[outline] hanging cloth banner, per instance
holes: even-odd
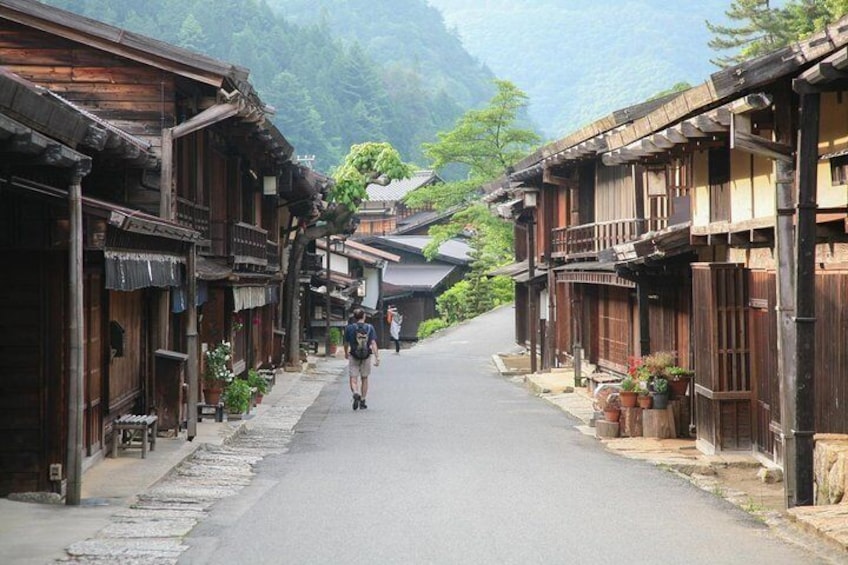
[[[105,262],[106,288],[110,290],[129,291],[152,287],[164,288],[169,287],[178,287],[183,285],[183,270],[180,265],[186,260],[182,256],[152,253],[104,250]]]
[[[266,292],[266,287],[262,286],[245,286],[241,287],[233,287],[234,312],[238,312],[242,310],[256,308],[264,306],[269,303],[268,296]]]

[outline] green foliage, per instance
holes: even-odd
[[[473,316],[468,299],[470,292],[470,283],[466,279],[457,283],[440,295],[436,301],[436,309],[440,316],[450,325],[456,324]]]
[[[223,341],[211,349],[207,350],[205,357],[205,364],[204,379],[207,384],[216,384],[221,385],[232,382],[234,375],[230,368],[232,353],[232,348],[230,342]]]
[[[330,343],[337,346],[342,344],[342,333],[339,327],[331,327],[329,331],[329,337]]]
[[[437,170],[451,164],[460,164],[468,168],[468,181],[456,187],[443,184],[440,190],[454,193],[452,199],[438,198],[439,206],[448,207],[466,204],[477,197],[476,192],[480,185],[502,175],[510,167],[526,155],[533,146],[539,143],[540,138],[533,130],[516,127],[518,113],[527,106],[527,95],[509,81],[494,80],[497,91],[486,107],[478,110],[470,110],[463,115],[452,130],[438,133],[438,142],[423,144],[424,153],[431,161],[431,166]]]
[[[361,203],[368,198],[367,187],[370,183],[407,178],[411,175],[411,167],[403,162],[398,152],[388,143],[368,142],[352,146],[342,165],[335,171],[333,175],[336,182],[330,196],[330,201],[337,202],[352,211],[356,211]]]
[[[268,390],[268,381],[256,369],[252,368],[248,370],[247,378],[247,382],[250,387],[257,390],[255,391],[261,395],[267,394]]]
[[[251,388],[247,381],[243,379],[235,379],[228,385],[224,391],[223,396],[224,403],[228,411],[236,413],[244,413],[249,409],[252,393]]]
[[[442,318],[433,318],[422,321],[418,327],[417,336],[419,339],[423,339],[440,330],[447,328],[450,324]]]
[[[463,109],[479,103],[491,92],[491,73],[468,56],[457,37],[448,32],[436,11],[415,0],[401,12],[395,1],[367,2],[323,1],[333,19],[330,26],[321,22],[313,1],[265,0],[146,0],[142,2],[117,2],[113,0],[46,0],[49,4],[251,69],[250,80],[264,101],[278,109],[272,120],[301,155],[316,155],[315,167],[324,171],[342,160],[348,147],[368,139],[388,141],[408,158],[423,162],[420,143],[434,138],[436,132],[451,125]],[[300,18],[297,25],[286,20],[298,16],[288,6],[297,3],[310,18]],[[368,41],[352,42],[346,31],[360,32]],[[355,16],[358,25],[348,25],[345,14]],[[403,51],[401,59],[384,56]]]
[[[716,51],[735,51],[735,53],[715,59],[713,63],[723,68],[769,52],[805,38],[822,29],[827,25],[836,21],[848,12],[848,0],[789,0],[784,7],[773,7],[768,0],[734,0],[725,14],[736,26],[715,25],[707,21],[707,27],[714,36],[708,45]]]
[[[652,382],[652,388],[654,393],[661,394],[667,394],[668,390],[668,380],[663,377],[655,377]]]

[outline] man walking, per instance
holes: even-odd
[[[379,366],[379,351],[376,336],[376,331],[372,325],[365,322],[365,313],[363,309],[357,307],[353,312],[353,322],[346,327],[343,346],[345,355],[345,359],[349,359],[349,381],[350,389],[353,395],[353,410],[362,409],[367,409],[366,397],[368,389],[368,380],[372,366],[371,355],[374,354],[374,367]]]

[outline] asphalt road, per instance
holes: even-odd
[[[816,563],[812,556],[773,537],[768,528],[734,506],[661,469],[606,453],[598,441],[574,430],[574,419],[498,375],[491,360],[492,353],[513,350],[513,310],[505,307],[398,354],[382,351],[383,364],[373,371],[368,411],[352,411],[345,377],[328,384],[298,424],[288,452],[271,455],[258,464],[252,484],[233,497],[221,501],[185,540],[191,547],[179,563],[282,563],[305,564],[378,563],[558,563],[781,564]]]

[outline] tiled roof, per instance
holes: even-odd
[[[383,236],[374,238],[370,243],[378,245],[382,244],[400,250],[421,253],[424,248],[433,239],[429,236],[419,235],[399,235],[395,236]],[[471,247],[462,240],[452,239],[445,242],[440,246],[437,258],[441,260],[459,264],[466,264],[470,262],[470,258]]]
[[[376,184],[370,184],[367,188],[368,195],[370,201],[378,201],[383,202],[394,201],[398,201],[410,192],[418,188],[441,181],[440,177],[432,170],[422,170],[414,173],[407,179],[394,180],[387,185],[383,186]]]

